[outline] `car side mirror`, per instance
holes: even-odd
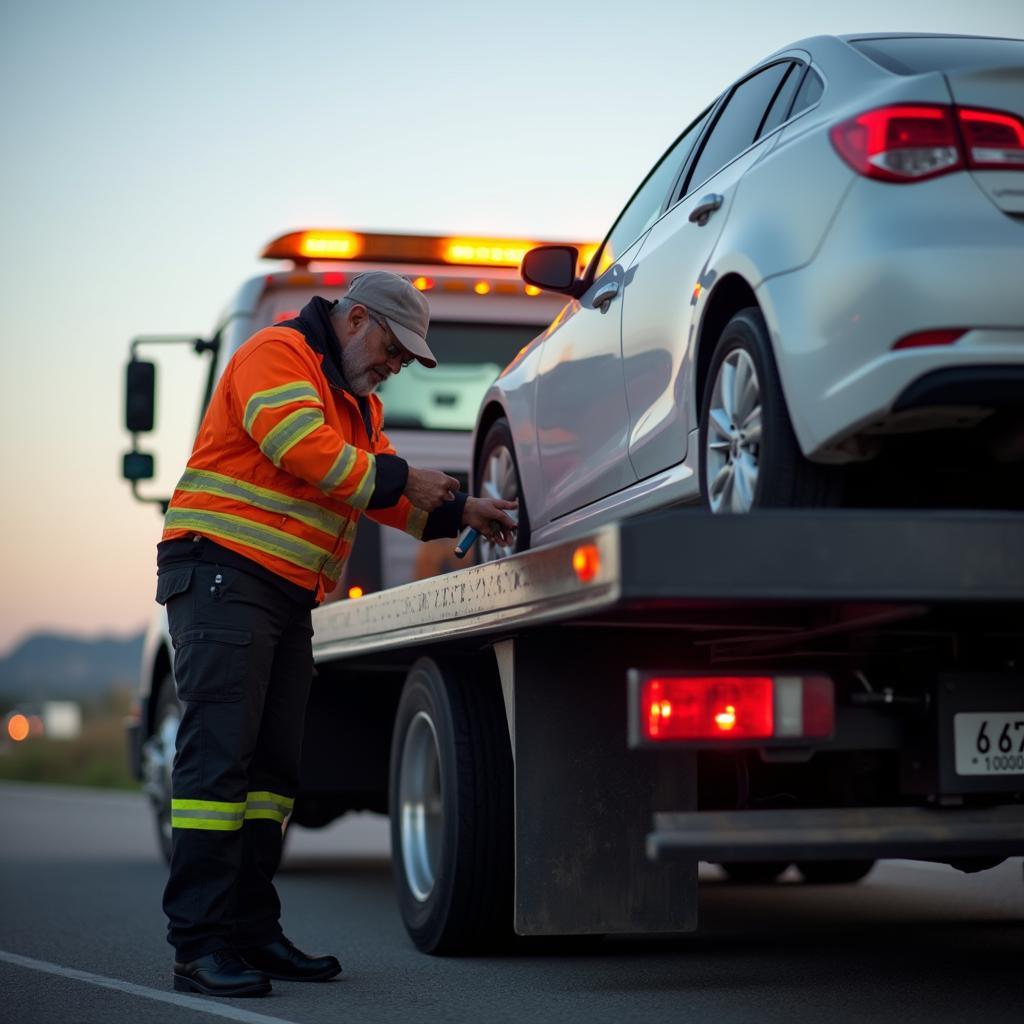
[[[520,271],[521,276],[526,283],[545,290],[572,295],[576,295],[576,268],[579,257],[578,251],[575,247],[563,245],[549,245],[537,247],[527,252],[523,259]]]
[[[152,430],[155,422],[155,384],[156,368],[154,363],[142,361],[133,358],[127,363],[126,378],[125,407],[126,427],[129,432],[134,433]]]

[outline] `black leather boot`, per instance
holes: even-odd
[[[249,966],[231,949],[218,950],[189,962],[176,961],[174,965],[173,982],[175,990],[188,992],[192,991],[212,996],[244,997],[265,995],[271,992],[271,984],[266,974]]]
[[[292,981],[325,981],[338,975],[342,969],[338,960],[331,955],[309,956],[298,949],[285,936],[281,937],[263,946],[238,949],[238,953],[245,963],[271,978]]]

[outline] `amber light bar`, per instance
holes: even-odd
[[[834,731],[834,687],[831,678],[822,675],[760,674],[729,675],[708,673],[688,674],[631,670],[629,676],[630,745],[634,747],[668,744],[709,748],[733,746],[771,746],[802,745],[830,738]]]
[[[335,260],[361,260],[371,262],[386,262],[518,268],[526,252],[542,243],[523,239],[512,239],[477,237],[451,237],[357,232],[340,229],[311,229],[288,233],[272,240],[261,253],[262,258],[291,260],[299,267],[314,261]],[[543,243],[573,245],[586,257],[596,249],[591,243]]]

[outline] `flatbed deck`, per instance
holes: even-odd
[[[712,623],[714,615],[753,607],[785,609],[861,604],[862,622],[884,621],[894,606],[971,607],[1024,603],[1024,518],[1014,513],[900,512],[833,510],[779,510],[747,516],[712,516],[696,510],[677,508],[612,524],[575,539],[351,600],[332,603],[314,612],[314,658],[319,662],[478,637],[512,635],[527,628],[557,621],[559,625],[610,623],[661,628],[694,621]],[[571,568],[574,550],[588,544],[597,547],[600,565],[593,579],[583,583]]]

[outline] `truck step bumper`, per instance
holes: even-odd
[[[647,835],[646,847],[649,860],[677,858],[718,862],[900,858],[936,859],[976,856],[1011,856],[1024,854],[1024,805],[983,808],[929,808],[917,807],[655,813],[653,831]]]

